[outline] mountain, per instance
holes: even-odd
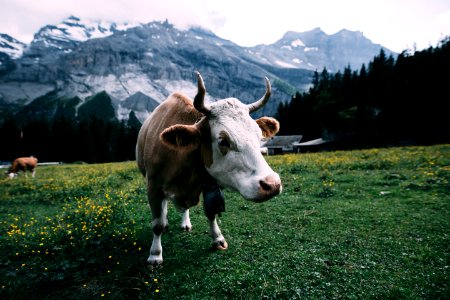
[[[387,55],[395,54],[390,50],[372,42],[364,36],[362,32],[356,31],[342,30],[332,35],[328,35],[319,28],[306,32],[288,32],[279,40],[273,44],[269,45],[259,45],[255,47],[247,49],[248,53],[254,56],[255,61],[261,61],[268,64],[286,69],[296,69],[321,70],[325,67],[331,72],[336,72],[343,69],[349,65],[354,69],[359,69],[362,65],[371,60],[382,48]]]
[[[343,31],[330,36],[317,29],[303,33],[289,32],[275,44],[245,48],[218,37],[210,31],[200,28],[180,30],[167,22],[153,22],[146,24],[122,24],[86,21],[72,16],[60,24],[45,26],[35,34],[33,41],[25,49],[22,56],[11,56],[0,53],[7,63],[0,65],[9,67],[0,70],[0,118],[10,115],[18,115],[19,110],[25,110],[30,118],[44,115],[53,119],[61,111],[69,117],[72,111],[80,117],[85,104],[99,112],[108,112],[104,118],[110,118],[112,109],[114,117],[120,120],[127,120],[131,115],[142,122],[154,108],[173,91],[181,91],[193,98],[196,92],[195,70],[199,70],[203,75],[207,89],[207,101],[229,97],[235,97],[246,103],[259,99],[264,92],[264,76],[268,76],[272,82],[273,92],[272,100],[257,115],[275,115],[279,103],[289,101],[296,90],[304,90],[309,86],[314,71],[327,67],[329,71],[336,71],[350,64],[356,68],[363,62],[367,62],[380,52],[381,46],[373,44],[359,32]],[[62,110],[59,102],[65,103],[72,109]]]

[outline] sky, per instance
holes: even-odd
[[[270,44],[276,42],[288,31],[304,32],[319,27],[327,34],[333,34],[343,29],[361,32],[374,43],[382,45],[398,53],[407,49],[421,49],[436,45],[443,38],[450,35],[450,0],[310,0],[306,1],[302,0],[0,0],[0,33],[6,33],[23,42],[29,43],[40,28],[48,24],[57,24],[71,15],[81,18],[120,22],[135,22],[146,23],[157,20],[162,21],[166,19],[180,29],[186,29],[190,26],[201,26],[212,31],[220,37],[242,46],[254,46],[258,44]]]

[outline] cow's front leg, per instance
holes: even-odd
[[[226,250],[228,247],[228,245],[222,234],[220,229],[217,223],[217,218],[215,217],[212,219],[208,219],[210,227],[210,232],[212,239],[212,247],[218,250]]]
[[[147,260],[150,264],[154,265],[158,265],[163,262],[162,253],[161,237],[163,232],[167,229],[168,225],[167,216],[167,200],[163,200],[160,204],[156,203],[157,204],[151,204],[152,213],[153,217],[152,225],[153,235],[153,239],[152,244],[150,250],[150,255]]]
[[[182,211],[182,215],[181,228],[186,231],[191,231],[192,229],[192,225],[190,221],[189,210],[190,209],[186,209]]]
[[[209,222],[210,228],[210,232],[212,239],[212,244],[213,248],[220,250],[224,250],[228,248],[227,243],[223,236],[217,223],[216,215],[221,213],[225,211],[225,206],[224,197],[220,188],[215,182],[203,185],[204,210]]]

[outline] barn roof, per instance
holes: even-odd
[[[264,146],[270,148],[283,147],[287,146],[291,146],[295,143],[296,143],[300,142],[303,136],[301,135],[292,135],[288,136],[275,136],[270,139],[266,142]]]
[[[313,140],[311,140],[306,142],[300,143],[295,143],[292,145],[297,146],[310,146],[319,145],[329,142],[327,141],[326,141],[321,138]]]

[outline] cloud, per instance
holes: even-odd
[[[162,21],[166,19],[181,30],[193,25],[198,25],[211,30],[221,37],[244,46],[251,46],[261,43],[272,43],[281,38],[286,31],[306,31],[320,26],[327,34],[332,34],[342,29],[357,30],[361,31],[371,40],[395,51],[402,51],[407,45],[412,46],[414,42],[425,47],[430,43],[436,43],[440,37],[450,34],[450,2],[446,0],[398,0],[394,1],[386,0],[369,1],[349,0],[336,1],[332,0],[297,1],[287,0],[188,0],[38,0],[1,0],[0,19],[0,32],[9,34],[25,42],[30,42],[34,33],[47,24],[57,24],[70,15],[74,15],[84,19],[90,19],[121,22],[137,22],[146,23],[156,20]]]

